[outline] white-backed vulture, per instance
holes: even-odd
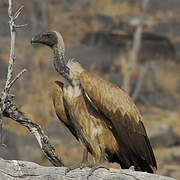
[[[134,103],[125,91],[124,91],[117,86],[105,80],[93,72],[88,71],[82,67],[79,63],[71,60],[65,64],[64,59],[64,50],[65,52],[64,43],[62,37],[58,32],[53,31],[38,35],[32,38],[32,43],[39,43],[44,44],[52,48],[54,53],[54,63],[55,69],[71,84],[63,89],[67,91],[64,95],[67,106],[65,105],[70,115],[70,119],[73,120],[78,138],[82,141],[84,145],[88,148],[89,144],[92,148],[92,151],[96,151],[96,149],[104,149],[106,159],[111,162],[116,162],[120,164],[122,168],[128,168],[134,165],[136,170],[144,171],[153,173],[153,169],[157,167],[155,157],[145,130],[142,120],[142,116]],[[99,139],[96,139],[95,146],[93,145],[94,141],[88,137],[92,137],[95,130],[97,135],[102,135],[103,139],[98,136]],[[93,128],[97,126],[101,127],[105,126],[101,130],[97,128],[89,130],[88,128],[93,124]],[[116,139],[114,140],[116,148],[113,148],[113,141],[108,141],[110,135],[112,139]],[[100,118],[100,121],[93,121],[93,117]],[[104,148],[101,148],[101,143],[104,143]],[[115,152],[111,152],[111,149],[115,149]],[[89,110],[87,107],[90,107],[93,111]],[[76,102],[79,97],[81,99]],[[85,111],[82,107],[86,107]],[[110,151],[108,150],[108,146],[110,147]],[[98,143],[99,140],[103,142]],[[80,125],[85,124],[83,127]],[[78,98],[76,99],[76,94]],[[87,133],[82,133],[83,131]]]

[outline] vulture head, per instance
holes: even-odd
[[[42,44],[49,46],[51,48],[59,48],[64,51],[64,42],[62,37],[61,34],[55,31],[48,31],[50,32],[46,32],[39,34],[38,34],[33,37],[32,36],[31,43],[33,44],[37,44],[35,43]]]
[[[65,49],[64,42],[62,37],[61,34],[55,31],[48,31],[50,32],[46,32],[39,34],[38,34],[33,37],[32,36],[31,43],[34,44],[41,44],[45,45],[49,47],[53,50],[54,56],[54,66],[57,72],[59,72],[64,78],[68,79],[69,70],[70,69],[66,66],[64,58],[65,59],[64,55]]]

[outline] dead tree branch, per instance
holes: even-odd
[[[56,155],[54,151],[55,151],[51,144],[50,145],[48,137],[45,134],[44,132],[38,124],[34,122],[29,119],[18,109],[16,105],[11,103],[12,102],[7,102],[5,105],[5,110],[3,113],[4,116],[10,118],[15,121],[24,126],[35,136],[39,144],[42,151],[49,161],[55,166],[63,166],[63,164],[60,158]]]
[[[9,57],[9,61],[7,77],[4,89],[2,93],[2,95],[0,99],[0,120],[2,121],[2,117],[6,117],[10,118],[15,121],[24,126],[35,136],[42,150],[42,151],[49,161],[55,166],[63,166],[63,164],[61,160],[55,153],[54,149],[50,143],[47,136],[44,133],[40,126],[26,117],[17,107],[16,105],[12,103],[14,96],[9,93],[13,84],[26,72],[26,69],[23,69],[13,80],[13,67],[15,59],[15,48],[16,32],[16,28],[24,27],[26,25],[17,25],[16,26],[15,21],[19,16],[22,11],[23,7],[23,6],[20,7],[15,13],[15,14],[12,13],[13,3],[12,5],[12,0],[9,0],[9,4],[8,13],[10,19],[9,23],[11,35],[10,53]],[[2,122],[1,122],[0,126],[2,127]]]

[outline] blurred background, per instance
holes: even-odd
[[[82,155],[82,147],[74,138],[57,118],[54,111],[51,96],[51,92],[54,81],[60,79],[59,75],[55,71],[52,64],[52,51],[46,47],[38,46],[34,47],[29,43],[32,35],[43,31],[54,30],[61,32],[64,38],[66,46],[66,59],[74,58],[78,61],[85,67],[101,75],[108,80],[127,90],[134,99],[142,114],[144,119],[144,123],[151,141],[158,163],[158,169],[156,173],[173,177],[179,179],[180,177],[180,84],[180,0],[158,0],[150,0],[145,14],[142,8],[142,0],[50,0],[33,0],[29,1],[17,0],[12,2],[14,3],[14,9],[18,9],[21,4],[25,6],[23,13],[17,21],[19,24],[28,23],[27,27],[22,29],[18,29],[16,45],[16,55],[17,57],[14,69],[14,74],[16,74],[23,68],[27,68],[28,72],[24,75],[22,79],[16,83],[12,93],[16,95],[15,102],[24,113],[30,118],[41,125],[45,132],[49,137],[57,152],[62,158],[66,164],[70,165],[80,162]],[[0,146],[0,157],[7,159],[15,159],[33,161],[42,165],[51,165],[42,154],[40,149],[34,137],[23,127],[9,119],[3,119],[2,141],[6,146]],[[6,0],[0,0],[0,86],[2,91],[6,76],[9,52],[10,38],[7,9],[8,5]],[[134,67],[130,69],[131,72],[129,76],[129,67],[131,65],[131,54],[133,47],[133,37],[137,30],[138,23],[143,13],[145,18],[143,29],[141,47]],[[118,164],[108,164],[109,166],[118,167]]]

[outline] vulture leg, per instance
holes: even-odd
[[[104,159],[102,155],[99,160],[95,160],[94,158],[95,162],[89,166],[91,168],[87,177],[87,180],[93,173],[93,172],[100,168],[103,168],[109,170],[109,168],[101,164],[104,162]]]
[[[85,167],[89,167],[88,158],[88,150],[85,148],[84,147],[82,160],[79,164],[75,165],[72,166],[67,168],[65,172],[65,174],[66,174],[71,171],[78,168],[83,169]]]
[[[85,147],[83,154],[82,163],[81,162],[82,165],[87,163],[88,161],[88,151]]]

